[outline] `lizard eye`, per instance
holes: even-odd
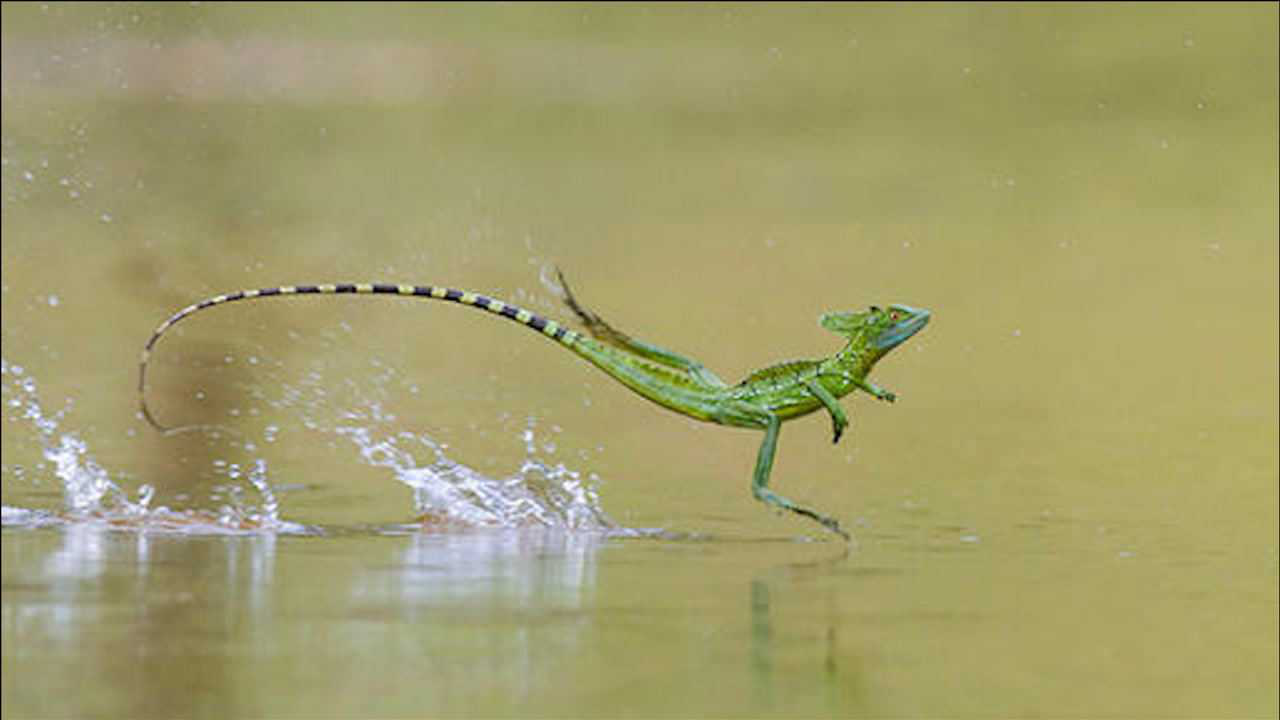
[[[901,314],[898,310],[892,310],[889,314],[890,319],[896,322],[900,318]]]

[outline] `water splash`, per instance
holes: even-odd
[[[432,524],[506,528],[543,527],[583,531],[612,531],[620,529],[603,511],[598,492],[599,478],[545,459],[540,454],[535,432],[536,424],[531,417],[522,433],[526,455],[519,468],[506,477],[492,478],[447,457],[441,444],[429,437],[405,431],[380,437],[369,427],[385,417],[375,402],[366,413],[345,413],[348,424],[336,427],[334,431],[352,441],[368,464],[392,470],[397,480],[413,489],[415,513]],[[425,462],[418,459],[414,452],[426,454]]]
[[[446,456],[447,446],[419,433],[382,431],[394,418],[384,413],[377,401],[364,401],[365,411],[345,412],[335,426],[304,415],[303,425],[311,430],[336,434],[352,441],[367,464],[391,470],[396,479],[413,489],[413,511],[425,525],[438,528],[548,528],[556,530],[629,534],[604,513],[599,495],[599,476],[572,469],[548,456],[555,451],[554,443],[538,438],[537,424],[531,417],[519,435],[526,453],[519,465],[506,476],[490,477]],[[192,534],[313,533],[318,530],[281,520],[279,502],[268,478],[267,463],[261,456],[244,465],[217,460],[213,470],[226,479],[209,497],[211,507],[180,511],[152,504],[156,488],[143,484],[132,498],[93,457],[88,443],[76,433],[62,430],[70,405],[51,415],[41,404],[35,379],[23,368],[3,360],[3,386],[7,420],[19,420],[34,430],[44,461],[31,468],[5,464],[5,474],[17,478],[52,476],[61,481],[63,510],[3,507],[5,527],[38,527],[53,524],[99,524],[112,528]],[[269,425],[263,437],[271,444],[279,428]],[[255,457],[259,448],[248,442],[241,448]],[[323,386],[316,377],[314,392],[323,398]],[[305,391],[290,400],[306,402]]]
[[[64,524],[100,524],[113,528],[192,534],[237,534],[251,532],[307,532],[303,526],[279,520],[278,503],[267,481],[266,461],[258,459],[246,477],[262,498],[261,504],[255,507],[240,494],[216,513],[199,510],[176,511],[163,506],[151,508],[155,491],[153,486],[145,484],[138,488],[136,500],[112,480],[109,471],[94,459],[86,442],[75,432],[60,432],[60,425],[71,405],[50,416],[40,401],[36,380],[22,367],[0,357],[0,375],[7,417],[25,421],[35,432],[45,463],[36,466],[36,470],[49,470],[60,481],[63,492],[63,511],[55,511],[3,506],[0,519],[5,527],[39,527]],[[22,468],[6,465],[5,469],[20,477],[25,474]],[[233,480],[241,476],[237,467],[234,475],[228,474]]]
[[[86,443],[75,433],[58,433],[59,425],[70,405],[51,416],[44,409],[39,399],[36,381],[22,366],[12,364],[0,357],[0,374],[4,379],[3,387],[6,407],[17,410],[17,416],[27,421],[37,432],[44,459],[52,465],[53,472],[63,482],[64,504],[69,513],[82,514],[97,509],[133,512],[138,508],[118,486],[112,482],[106,470],[89,455]]]
[[[267,465],[265,459],[257,458],[246,472],[239,464],[219,461],[215,464],[231,482],[214,489],[223,491],[229,496],[230,502],[222,504],[217,513],[218,524],[225,527],[235,527],[248,529],[259,528],[263,529],[280,528],[283,524],[279,517],[279,503],[267,479]],[[239,482],[242,478],[248,480],[261,498],[261,503],[255,506],[246,495],[244,488]]]

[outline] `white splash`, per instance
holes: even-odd
[[[605,515],[599,495],[599,476],[570,468],[547,455],[555,452],[555,444],[537,437],[537,425],[531,417],[520,435],[526,454],[518,466],[505,476],[490,477],[446,456],[446,446],[427,436],[407,431],[382,431],[394,419],[383,413],[377,402],[369,402],[365,411],[345,412],[336,427],[304,415],[303,424],[308,429],[334,433],[352,441],[367,464],[391,470],[395,479],[413,489],[414,513],[430,524],[471,528],[548,528],[557,530],[630,534]],[[37,527],[47,525],[99,525],[113,529],[198,534],[312,533],[318,529],[280,520],[280,505],[268,476],[266,459],[259,457],[244,465],[218,460],[213,470],[227,479],[199,509],[174,510],[164,506],[153,507],[155,488],[144,483],[133,498],[94,457],[87,442],[76,433],[61,429],[71,405],[52,415],[41,405],[36,382],[23,367],[2,361],[5,418],[32,429],[45,461],[31,468],[5,464],[5,474],[15,478],[57,477],[63,492],[62,510],[2,507],[5,527]],[[264,438],[273,443],[280,428],[269,425]],[[284,400],[306,403],[305,391]],[[258,447],[247,443],[241,448],[255,457]],[[323,389],[317,379],[314,392],[323,398]]]
[[[561,462],[551,462],[540,457],[535,435],[535,422],[531,418],[522,434],[527,454],[519,468],[506,477],[492,478],[447,457],[442,446],[429,437],[405,431],[378,438],[368,424],[382,415],[376,403],[368,413],[348,413],[343,417],[352,424],[336,427],[335,432],[351,440],[369,465],[391,469],[397,480],[413,488],[416,513],[440,522],[482,527],[547,527],[571,530],[608,531],[618,529],[603,511],[598,493],[599,477],[570,469]],[[427,459],[421,462],[414,454],[423,450]]]
[[[245,475],[263,500],[256,508],[239,494],[216,514],[196,510],[176,511],[163,506],[151,508],[155,488],[147,483],[139,486],[136,500],[112,480],[109,471],[94,459],[86,442],[75,432],[59,432],[67,408],[50,416],[41,405],[36,380],[21,366],[0,358],[0,373],[7,417],[24,421],[34,430],[49,470],[61,482],[64,509],[60,511],[3,506],[0,518],[6,527],[35,527],[64,524],[100,524],[112,528],[192,534],[235,534],[259,532],[307,532],[305,527],[279,520],[278,503],[267,482],[266,461],[259,459]],[[13,469],[16,477],[26,475],[24,470],[6,465],[6,471]],[[242,475],[238,467],[228,476],[235,480]]]

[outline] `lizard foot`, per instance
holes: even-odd
[[[822,525],[832,532],[838,534],[848,542],[852,542],[852,536],[842,529],[838,521],[832,518],[822,515],[803,507],[791,507],[792,511],[810,518]]]

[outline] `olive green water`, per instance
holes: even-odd
[[[1277,6],[1075,7],[292,7],[3,5],[3,505],[3,713],[5,717],[635,717],[1275,717],[1278,713],[1279,330]],[[158,348],[152,394],[163,418],[233,427],[234,434],[157,436],[136,417],[135,363],[145,337],[169,312],[210,294],[271,284],[367,280],[445,284],[484,292],[565,319],[545,278],[559,263],[584,301],[622,329],[699,358],[727,379],[779,360],[829,354],[838,344],[814,322],[821,312],[896,301],[933,310],[931,326],[881,362],[872,379],[900,395],[896,405],[846,397],[851,429],[834,448],[822,415],[784,425],[773,483],[782,492],[840,517],[859,539],[850,549],[801,520],[769,514],[747,490],[759,434],[694,423],[647,404],[550,342],[469,309],[394,300],[313,298],[227,306],[186,322]],[[528,458],[585,480],[620,532],[419,524],[408,474],[371,461],[357,433],[430,443],[495,486],[537,480]],[[68,513],[81,478],[107,478],[127,496],[203,519],[185,527],[101,501]],[[209,520],[266,505],[241,471],[259,462],[279,504],[276,524]]]

